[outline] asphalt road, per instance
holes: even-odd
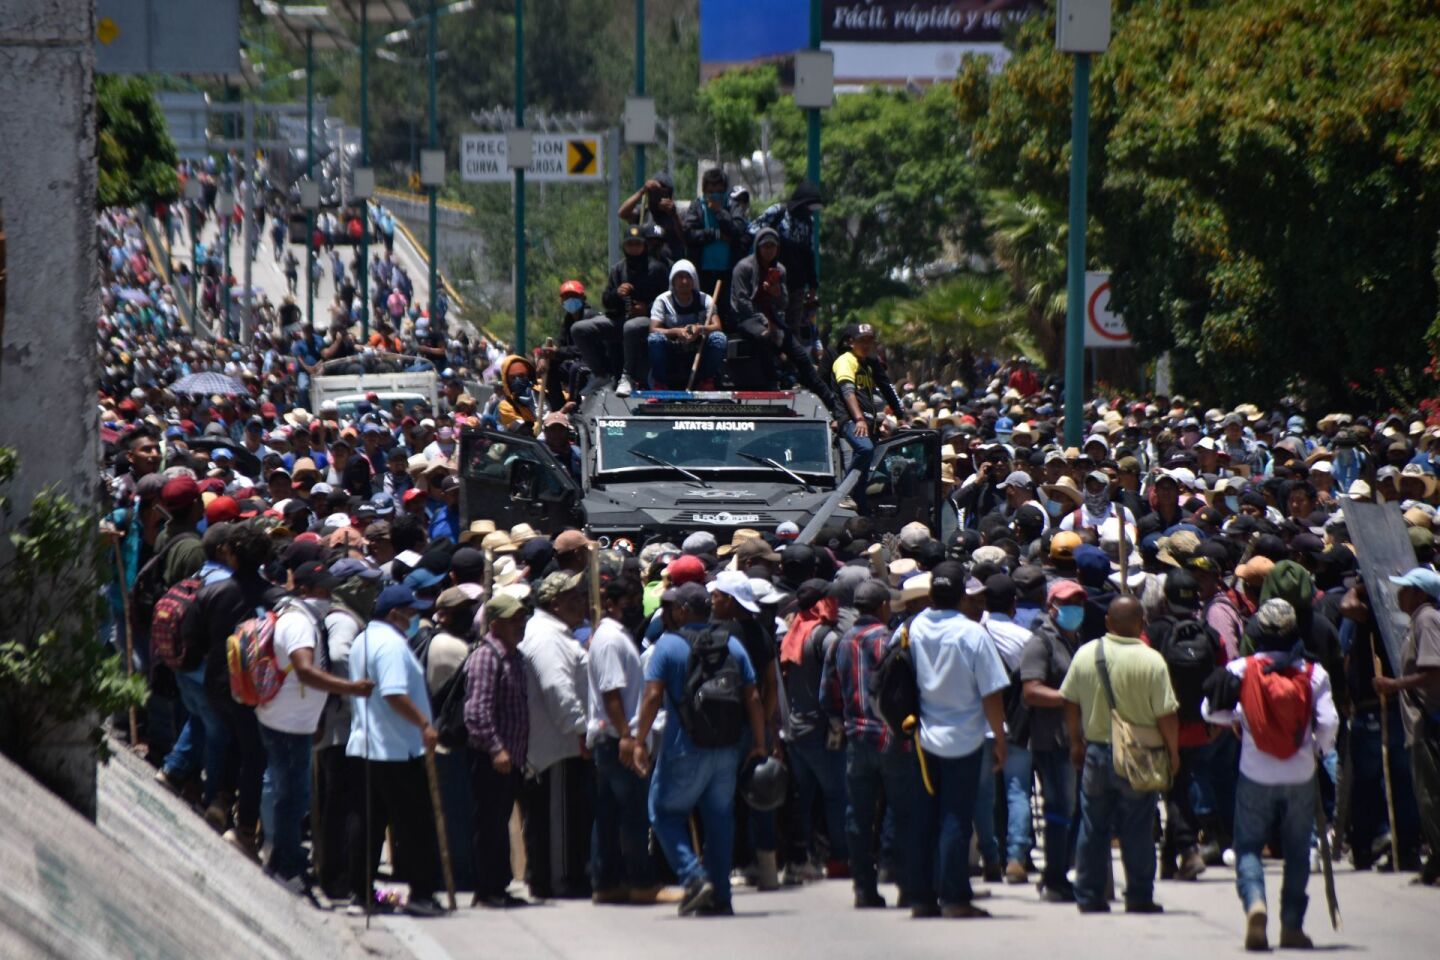
[[[418,960],[493,958],[555,958],[559,960],[630,960],[643,957],[717,958],[754,957],[823,957],[827,960],[918,958],[954,959],[957,949],[989,951],[978,955],[1020,958],[1061,956],[1066,960],[1115,960],[1127,957],[1212,958],[1243,955],[1241,911],[1230,869],[1212,867],[1195,883],[1159,882],[1156,897],[1167,909],[1162,916],[1079,915],[1073,906],[1040,903],[1033,887],[995,885],[986,906],[995,916],[987,921],[912,920],[906,910],[858,911],[852,908],[849,881],[830,881],[764,895],[741,887],[735,891],[736,918],[681,919],[672,907],[597,907],[586,901],[560,901],[504,912],[465,908],[441,919],[378,918],[364,941],[375,949],[392,950],[397,943]],[[1440,927],[1440,891],[1408,885],[1411,874],[1358,873],[1340,866],[1336,877],[1344,929],[1331,930],[1319,875],[1312,877],[1306,928],[1320,950],[1352,952],[1379,958],[1428,956]],[[1278,942],[1279,862],[1266,862],[1271,944]],[[883,890],[893,904],[894,887]],[[1117,861],[1117,883],[1124,874]]]

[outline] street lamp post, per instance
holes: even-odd
[[[313,30],[307,29],[305,33],[306,47],[306,66],[305,71],[306,93],[306,154],[308,187],[316,190],[318,202],[318,185],[315,180],[314,148],[313,85]],[[314,328],[315,273],[315,211],[307,202],[306,207],[306,228],[305,245],[306,253],[307,326]]]
[[[370,54],[369,45],[369,3],[365,0],[360,1],[360,22],[361,28],[360,53],[360,167],[368,169],[370,164],[368,149],[368,63]],[[369,282],[369,236],[370,232],[369,201],[368,196],[361,200],[361,232],[359,275],[362,321],[362,338],[368,340],[370,315]]]
[[[428,114],[429,124],[428,145],[433,152],[438,146],[437,85],[437,34],[438,24],[435,0],[429,1],[428,58]],[[427,186],[428,199],[428,258],[429,270],[428,287],[429,293],[428,314],[432,326],[439,330],[439,318],[437,312],[438,257],[437,238],[437,185]]]
[[[515,290],[515,351],[523,356],[526,346],[526,281],[525,196],[525,171],[523,165],[514,168]],[[524,29],[523,22],[524,0],[515,0],[515,128],[523,130],[525,125],[524,76]]]
[[[645,0],[635,0],[635,59],[634,72],[635,95],[637,98],[646,96],[645,31]],[[635,143],[634,166],[635,189],[639,190],[646,183],[646,149],[644,143]]]
[[[816,107],[807,110],[807,176],[818,189],[821,184],[821,109]],[[822,15],[820,0],[810,0],[809,35],[809,50],[816,51],[820,50]],[[812,246],[817,286],[820,274],[820,215],[817,211],[813,216]]]

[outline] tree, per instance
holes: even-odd
[[[1440,78],[1428,67],[1440,58],[1440,7],[1397,0],[1317,5],[1306,0],[1259,0],[1241,5],[1210,0],[1162,0],[1117,5],[1111,49],[1095,61],[1090,155],[1092,220],[1099,228],[1089,265],[1111,268],[1114,299],[1146,357],[1171,350],[1181,389],[1223,399],[1270,400],[1291,391],[1320,402],[1338,401],[1382,370],[1419,371],[1430,357],[1416,346],[1439,333],[1435,239],[1440,230]],[[1032,18],[1017,34],[1010,64],[994,75],[978,62],[967,63],[958,82],[961,123],[971,131],[969,147],[984,182],[1063,204],[1067,197],[1070,60],[1053,47],[1053,16]]]
[[[779,98],[779,77],[775,67],[767,65],[750,69],[729,70],[711,80],[699,93],[697,105],[710,130],[714,143],[714,159],[721,162],[735,162],[753,152],[757,144],[757,127],[760,119]]]
[[[174,200],[178,196],[177,155],[164,118],[149,82],[142,77],[99,75],[95,77],[97,104],[97,161],[98,167],[97,208],[126,207]]]

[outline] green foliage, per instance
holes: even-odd
[[[97,104],[97,162],[98,168],[97,209],[120,206],[133,206],[172,200],[178,197],[177,158],[175,147],[150,83],[142,77],[99,75],[95,77]]]
[[[711,130],[715,145],[714,156],[723,162],[734,162],[753,153],[758,141],[757,129],[760,118],[779,98],[779,78],[775,66],[766,65],[750,69],[738,69],[727,71],[711,80],[700,92],[697,105],[700,113]]]
[[[1066,308],[1066,246],[1069,228],[1066,213],[1058,204],[1033,195],[1017,197],[1007,190],[988,192],[983,199],[984,225],[989,234],[989,245],[996,264],[1009,278],[1017,322],[1023,326],[1051,366],[1060,367],[1063,357]]]
[[[141,676],[126,677],[121,661],[107,652],[98,638],[105,552],[94,515],[49,487],[36,495],[25,518],[11,525],[12,505],[8,497],[0,497],[0,509],[9,557],[0,567],[0,604],[6,612],[4,628],[0,630],[0,751],[22,763],[32,750],[57,729],[77,720],[94,721],[93,734],[97,755],[105,756],[99,718],[144,702],[145,686]],[[13,450],[0,447],[0,489],[13,479],[20,466]]]
[[[1112,269],[1114,298],[1146,357],[1172,349],[1180,388],[1224,400],[1268,400],[1291,390],[1321,401],[1338,401],[1381,369],[1420,371],[1430,358],[1420,344],[1439,335],[1435,238],[1440,231],[1440,77],[1429,67],[1440,58],[1440,7],[1403,0],[1318,4],[1305,0],[1256,0],[1242,5],[1211,0],[1159,0],[1117,6],[1111,50],[1093,61],[1090,169],[1091,214],[1098,233],[1090,244],[1090,265]],[[958,81],[961,123],[971,131],[970,150],[985,183],[1061,204],[1068,198],[1070,58],[1053,49],[1053,17],[1035,17],[1019,31],[1011,63],[997,75],[972,60]]]

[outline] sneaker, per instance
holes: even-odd
[[[364,898],[359,896],[352,896],[349,901],[345,909],[346,916],[359,917],[366,915],[366,906]]]
[[[1279,941],[1280,949],[1301,949],[1306,950],[1313,949],[1314,945],[1310,937],[1299,929],[1282,929]]]
[[[1176,874],[1176,879],[1182,881],[1195,881],[1206,869],[1206,862],[1198,850],[1192,850],[1184,856]]]
[[[629,376],[622,374],[617,383],[614,391],[616,396],[624,398],[630,396],[633,390],[633,383]]]
[[[259,846],[248,832],[242,832],[235,828],[231,828],[224,833],[223,839],[238,849],[257,865],[260,861]]]
[[[803,885],[806,879],[803,871],[799,864],[790,863],[785,866],[782,876],[782,883],[784,886],[795,887]]]
[[[1245,949],[1249,951],[1268,951],[1269,947],[1266,929],[1268,918],[1266,906],[1263,902],[1256,902],[1247,910],[1244,943]]]
[[[702,877],[695,877],[686,883],[683,896],[678,906],[678,912],[680,916],[689,916],[710,903],[714,892],[713,886],[709,880]]]
[[[1125,908],[1126,914],[1161,914],[1165,912],[1163,906],[1153,901],[1146,902],[1126,903]]]
[[[856,909],[884,909],[888,906],[885,898],[877,891],[856,891],[854,899],[854,905]]]
[[[178,796],[183,788],[186,779],[176,774],[170,774],[163,768],[157,770],[154,776],[154,781],[162,786],[172,794]]]
[[[409,916],[427,918],[443,916],[444,910],[431,896],[420,899],[413,899],[406,903],[402,911]]]
[[[1010,861],[1005,868],[1004,879],[1006,883],[1014,885],[1021,885],[1028,883],[1028,874],[1023,864],[1018,861]]]
[[[1001,882],[1003,874],[998,861],[989,860],[984,863],[982,870],[982,878],[987,883],[997,883]]]

